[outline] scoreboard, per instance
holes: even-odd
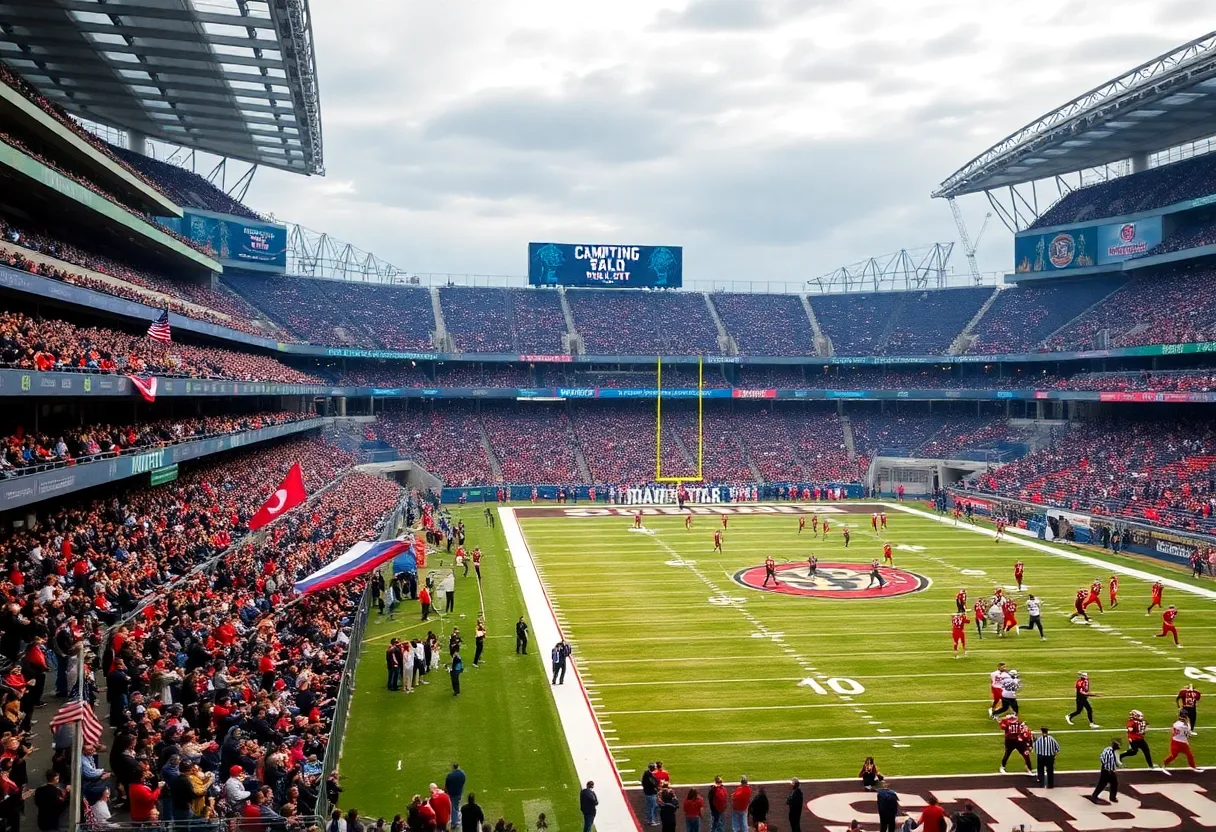
[[[677,246],[656,246],[537,242],[528,244],[529,281],[532,286],[555,285],[608,288],[678,288],[682,286],[682,248]]]

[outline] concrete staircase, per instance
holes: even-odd
[[[732,439],[738,448],[749,468],[755,482],[762,483],[766,482],[758,466],[754,461],[746,445],[740,437],[739,430],[732,430]],[[735,427],[732,419],[732,428]]]
[[[437,350],[441,352],[455,352],[454,345],[448,334],[440,300],[438,287],[430,287],[430,292],[435,328],[433,335],[433,342]]]
[[[503,478],[501,465],[495,454],[487,433],[480,419],[478,419],[477,423],[481,444],[487,456],[493,478],[496,483],[503,483]]]
[[[798,296],[812,328],[817,355],[824,357],[832,356],[834,351],[831,339],[823,333],[812,306],[807,295],[803,294]]]
[[[567,299],[564,287],[558,287],[560,301],[568,332],[563,337],[563,345],[567,353],[571,355],[581,354],[585,352],[583,341],[576,328],[572,312]]]
[[[900,302],[895,311],[887,320],[885,325],[877,340],[874,350],[874,354],[881,355],[885,349],[902,318],[903,313],[907,307],[907,300],[901,298]]]
[[[850,418],[846,415],[841,415],[841,420],[843,431],[845,449],[851,462],[856,461],[857,455],[855,445],[855,439],[851,424]]]
[[[951,344],[947,354],[952,355],[964,355],[974,341],[973,331],[996,300],[1001,290],[995,287],[993,292]]]
[[[589,483],[594,482],[573,426],[572,418],[567,410],[565,421],[564,419],[567,438],[570,446],[573,450],[579,473],[582,478],[582,482]]]
[[[710,293],[704,293],[704,295],[708,311],[718,331],[718,344],[720,353],[726,355],[737,355],[739,351],[736,343],[727,331],[712,301]]]
[[[1055,330],[1050,333],[1043,339],[1035,345],[1036,347],[1047,342],[1057,334],[1068,328],[1073,322],[1084,317],[1090,312],[1107,301],[1113,293],[1120,290],[1116,288],[1093,304],[1075,316],[1071,318]]]
[[[685,444],[682,439],[678,429],[673,426],[664,432],[664,435],[672,440],[679,451],[690,471],[695,471],[696,463],[696,457]]]

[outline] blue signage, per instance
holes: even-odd
[[[285,226],[266,223],[228,215],[205,214],[186,209],[182,218],[157,218],[161,224],[199,244],[209,245],[223,266],[252,267],[279,272],[286,271],[287,231]]]
[[[682,286],[682,248],[677,246],[643,246],[547,243],[533,242],[528,245],[529,281],[533,286],[558,285],[581,287],[622,288],[644,287],[677,288]]]
[[[1026,233],[1015,238],[1015,269],[1018,274],[1063,271],[1118,263],[1144,255],[1163,240],[1162,217],[1156,216],[1138,220],[1072,228],[1042,233]]]

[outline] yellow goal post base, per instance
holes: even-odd
[[[697,432],[696,471],[695,475],[671,476],[664,476],[662,470],[662,404],[663,396],[662,373],[662,356],[656,356],[657,367],[656,382],[656,428],[655,432],[656,444],[655,476],[653,480],[657,483],[672,483],[677,485],[688,482],[703,482],[703,453],[704,449],[703,434],[703,373],[704,363],[703,356],[698,355],[697,366]]]

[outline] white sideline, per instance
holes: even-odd
[[[550,687],[568,747],[574,762],[579,780],[578,790],[588,781],[594,781],[599,802],[596,818],[596,828],[610,830],[640,829],[627,803],[622,782],[590,704],[575,658],[567,669],[575,684]],[[544,660],[549,651],[563,636],[530,552],[512,508],[500,507],[498,512],[509,551],[531,624],[534,645],[541,662],[541,671],[548,680],[549,664]],[[577,797],[576,792],[570,797],[572,810]]]
[[[1115,564],[1098,558],[1069,551],[1032,540],[1024,539],[1020,537],[1008,537],[1008,542],[1054,555],[1077,562],[1095,566],[1127,576],[1148,581],[1160,581],[1163,585],[1211,600],[1216,600],[1216,591],[1193,586],[1184,582],[1157,574]],[[946,525],[953,525],[953,519],[940,516],[923,510],[912,508],[898,503],[881,502],[877,504],[905,513],[927,518]],[[975,533],[994,538],[997,534],[994,530],[962,523],[955,528],[969,530]]]

